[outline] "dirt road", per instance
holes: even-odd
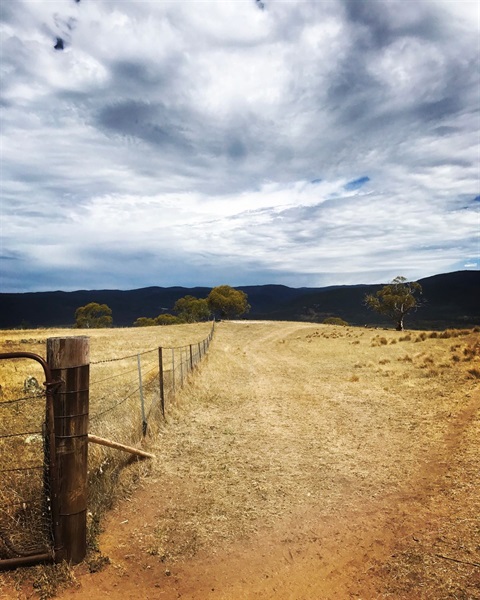
[[[170,410],[170,420],[150,447],[158,458],[134,494],[119,503],[104,522],[98,548],[111,561],[104,569],[90,574],[85,564],[75,570],[78,585],[67,589],[60,597],[93,600],[98,598],[219,600],[262,599],[297,600],[394,598],[399,599],[480,598],[480,515],[478,441],[480,434],[478,378],[468,376],[467,365],[451,359],[451,339],[402,340],[400,333],[289,323],[246,323],[221,323],[207,360]],[[472,334],[460,341],[465,347],[479,339]]]

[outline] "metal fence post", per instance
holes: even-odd
[[[145,412],[145,408],[143,390],[142,376],[141,369],[141,361],[140,354],[137,354],[137,361],[139,380],[139,388],[141,405],[142,427],[142,434],[145,438],[147,431],[147,426],[148,428]]]
[[[165,403],[164,384],[163,361],[163,350],[160,346],[158,350],[159,360],[159,380],[160,400],[161,408],[163,417],[165,418]]]
[[[183,348],[181,348],[180,351],[180,373],[181,387],[183,387],[184,381],[183,361]]]
[[[171,349],[172,361],[172,383],[173,395],[175,395],[175,353],[174,348]]]
[[[87,512],[87,467],[88,443],[89,381],[89,339],[83,335],[78,337],[56,338],[47,338],[47,362],[51,370],[52,378],[60,383],[52,389],[54,416],[55,444],[55,462],[58,490],[58,513],[55,517],[58,521],[53,525],[59,536],[56,560],[65,560],[74,564],[81,562],[86,554]]]

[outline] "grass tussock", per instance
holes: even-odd
[[[415,340],[416,343],[425,341],[428,337],[427,333],[425,332],[423,332],[419,334]]]
[[[373,338],[371,342],[371,347],[375,347],[388,345],[388,339],[383,336],[377,336]]]
[[[466,361],[470,361],[480,357],[480,342],[474,342],[463,349],[464,360]]]
[[[7,574],[3,583],[9,583],[14,592],[18,598],[37,598],[40,600],[49,600],[56,597],[60,592],[80,586],[79,585],[74,570],[66,561],[61,563],[48,565],[38,565],[25,569],[17,569]],[[0,597],[5,598],[12,598],[11,592],[8,592],[9,595],[2,596],[2,582],[0,579]]]
[[[476,379],[480,379],[480,369],[476,368],[471,368],[473,369],[468,369],[467,373],[473,378]]]

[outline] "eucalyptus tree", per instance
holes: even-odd
[[[397,331],[404,331],[404,319],[407,314],[417,309],[422,303],[420,297],[422,294],[422,286],[417,282],[408,282],[405,277],[397,276],[391,283],[386,285],[374,294],[367,294],[364,299],[365,305],[369,308],[380,314],[385,315],[395,322]]]

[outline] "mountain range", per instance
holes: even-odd
[[[113,290],[93,290],[14,293],[0,293],[0,329],[74,326],[76,308],[92,302],[106,304],[112,309],[114,326],[131,326],[138,317],[155,317],[163,313],[171,313],[176,300],[186,295],[202,298],[206,297],[212,288],[206,287],[149,287],[127,291]],[[353,325],[392,326],[389,321],[366,308],[363,302],[365,295],[380,290],[383,284],[373,285],[334,286],[319,288],[292,288],[281,285],[238,286],[247,296],[252,309],[244,319],[291,320],[321,322],[329,316],[339,317]],[[460,271],[437,275],[419,280],[423,290],[423,305],[414,313],[407,315],[405,324],[408,329],[443,329],[449,327],[472,327],[480,324],[480,271]]]

